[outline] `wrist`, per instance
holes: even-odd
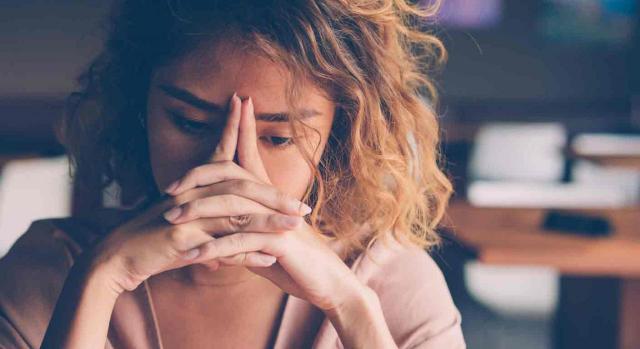
[[[339,337],[345,348],[381,347],[388,348],[395,348],[397,347],[386,323],[378,296],[372,289],[361,283],[345,295],[344,300],[335,307],[325,310],[325,314],[337,331]]]
[[[369,312],[372,309],[380,308],[379,300],[376,294],[372,289],[358,281],[357,283],[350,287],[346,291],[341,292],[342,298],[332,307],[325,310],[327,317],[332,321],[336,321],[341,322],[346,321],[350,318],[355,318],[360,314]]]
[[[42,343],[41,348],[95,348],[104,346],[104,341],[108,332],[109,320],[119,295],[114,289],[107,274],[102,267],[98,267],[89,256],[89,253],[83,253],[76,260],[69,271],[57,301]]]
[[[117,280],[119,280],[116,272],[113,267],[111,263],[101,263],[93,266],[88,272],[88,282],[97,287],[99,287],[112,297],[116,298],[125,290]]]
[[[116,256],[106,257],[95,250],[88,250],[80,256],[73,267],[77,269],[79,273],[82,273],[84,281],[88,286],[92,286],[102,289],[106,295],[116,298],[126,290],[119,281],[122,277],[119,277],[119,264]]]
[[[106,304],[110,304],[114,305],[117,299],[122,292],[122,291],[113,281],[111,275],[104,270],[99,268],[92,269],[87,272],[84,284],[85,290],[89,293],[104,300]]]

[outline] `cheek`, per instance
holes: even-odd
[[[266,171],[273,185],[281,191],[295,198],[302,199],[307,189],[311,184],[313,180],[313,170],[307,162],[305,156],[294,146],[289,149],[284,151],[273,151],[266,148],[261,148],[260,151]],[[320,135],[314,134],[306,138],[306,142],[300,145],[315,157],[312,160],[313,165],[317,166],[319,162],[326,145],[328,130],[321,132]]]
[[[312,177],[312,171],[307,163],[304,159],[301,154],[294,150],[285,155],[283,154],[274,155],[267,152],[261,152],[261,154],[265,168],[273,185],[282,192],[298,199],[302,199],[309,184]]]
[[[298,199],[302,199],[307,189],[313,181],[313,170],[306,160],[306,158],[295,145],[284,150],[272,150],[266,147],[259,147],[261,157],[272,184],[282,192]],[[329,127],[320,127],[320,132],[307,132],[305,136],[298,145],[307,151],[313,157],[312,162],[314,166],[317,166],[326,146],[329,131]]]

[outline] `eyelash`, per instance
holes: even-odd
[[[208,124],[191,120],[187,118],[179,113],[171,111],[170,114],[172,118],[173,123],[180,129],[189,134],[198,135],[202,134],[210,128]]]
[[[204,134],[211,127],[206,123],[204,123],[191,120],[175,112],[171,112],[172,119],[175,125],[186,133],[196,135],[200,135]],[[292,137],[268,136],[263,136],[259,138],[268,143],[270,147],[277,148],[285,148],[294,144]],[[278,140],[283,141],[279,143],[273,140]],[[271,138],[271,141],[267,140]]]
[[[269,146],[276,148],[285,148],[290,146],[294,144],[293,138],[289,137],[269,136],[264,136],[259,138],[264,139],[269,139],[267,138],[276,139],[284,140],[284,142],[278,144],[275,142],[266,140],[269,144]]]

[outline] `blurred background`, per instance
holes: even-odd
[[[470,348],[640,348],[640,204],[640,0],[444,0],[437,24],[424,24],[438,33],[449,51],[449,63],[436,77],[442,96],[440,108],[445,166],[457,188],[441,230],[446,242],[432,253],[442,268],[463,318],[463,329]],[[77,198],[62,147],[55,141],[52,126],[63,110],[65,96],[76,88],[75,78],[100,49],[110,1],[3,0],[0,15],[0,257],[36,218],[66,216],[88,204],[118,205],[109,192],[97,198]]]

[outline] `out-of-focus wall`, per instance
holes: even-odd
[[[104,0],[84,1],[62,0],[53,1],[37,0],[32,1],[16,0],[3,0],[0,7],[0,99],[20,97],[63,97],[73,89],[75,77],[87,63],[91,57],[97,53],[101,45],[102,33],[100,26],[108,12],[111,1]],[[0,115],[0,120],[12,116],[8,115]]]

